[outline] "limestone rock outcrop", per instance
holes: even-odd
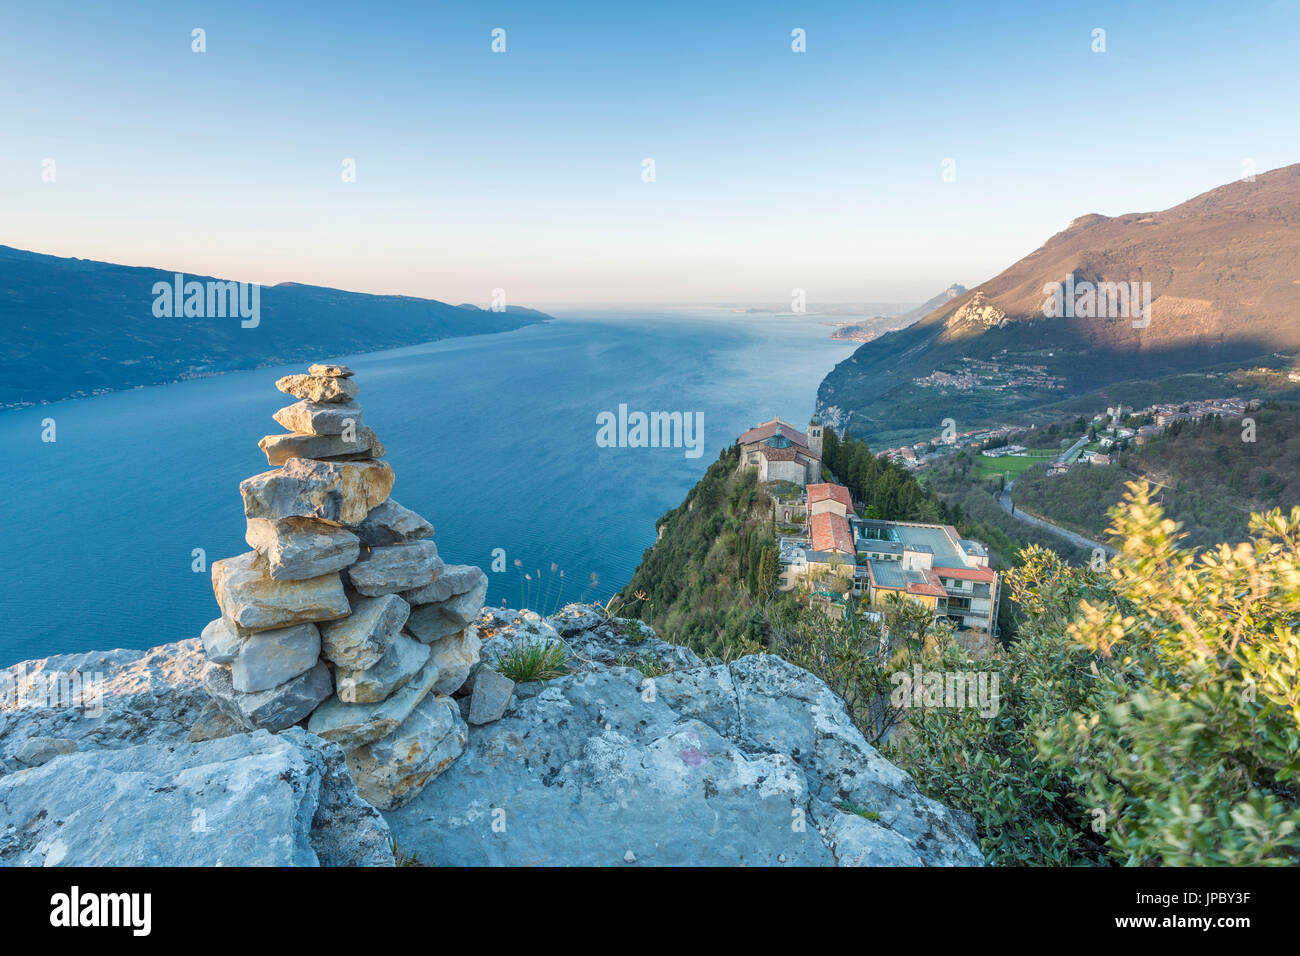
[[[21,769],[25,764],[19,759],[30,739],[55,738],[72,742],[78,751],[112,749],[185,740],[197,724],[222,720],[201,684],[207,666],[203,644],[198,638],[143,650],[119,650],[57,655],[0,669],[0,774]]]
[[[0,669],[0,864],[253,864],[392,865],[391,841],[429,865],[981,865],[970,819],[925,797],[907,775],[881,757],[852,725],[842,702],[816,677],[778,658],[759,654],[723,664],[661,640],[642,622],[609,618],[596,607],[573,605],[549,619],[530,611],[484,610],[474,621],[483,656],[453,695],[436,692],[440,672],[431,660],[383,701],[348,703],[333,695],[310,715],[308,730],[249,731],[220,712],[204,687],[205,671],[230,672],[204,660],[204,643],[196,639],[151,649],[66,655]],[[562,677],[515,683],[520,649],[559,642],[566,652]],[[52,688],[90,691],[78,700],[55,698]]]
[[[201,641],[194,639],[152,648],[60,655],[0,668],[0,865],[196,865],[311,864],[349,866],[392,866],[391,835],[379,811],[358,796],[341,750],[295,728],[275,738],[263,730],[249,735],[219,712],[202,685],[206,663]]]
[[[353,371],[345,366],[317,364],[306,374],[281,377],[275,386],[298,400],[273,416],[292,433],[265,436],[259,444],[272,468],[241,483],[250,552],[213,563],[213,585],[222,616],[205,628],[201,645],[211,665],[202,682],[218,713],[242,730],[282,731],[305,721],[312,731],[341,746],[360,791],[375,805],[390,810],[409,800],[464,750],[466,723],[446,696],[459,689],[479,660],[475,621],[486,594],[486,576],[476,567],[446,568],[432,539],[433,525],[390,498],[395,478],[376,433],[363,423]]]
[[[13,865],[144,866],[238,866],[393,865],[389,832],[377,810],[360,799],[345,766],[341,749],[295,727],[278,736],[262,731],[195,743],[154,744],[60,756],[24,772],[0,776],[0,862]]]
[[[883,758],[852,724],[842,701],[817,677],[773,655],[752,655],[730,663],[701,660],[687,649],[661,641],[641,621],[609,620],[596,608],[575,605],[548,619],[527,611],[485,610],[478,621],[484,654],[460,707],[470,716],[467,751],[406,806],[384,813],[399,845],[433,863],[456,865],[982,865],[972,820],[924,796],[909,776]],[[542,642],[564,645],[569,672],[561,677],[509,686],[507,676],[484,673],[508,666],[513,650]],[[477,724],[490,696],[498,720]]]

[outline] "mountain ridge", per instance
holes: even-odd
[[[832,334],[833,339],[865,342],[870,341],[887,331],[904,328],[944,305],[950,300],[967,292],[966,287],[954,282],[942,292],[918,306],[897,315],[887,316],[877,316],[872,319],[839,327]]]
[[[363,293],[295,282],[257,287],[257,316],[245,325],[235,313],[214,317],[173,315],[169,302],[160,316],[158,284],[172,286],[177,277],[204,285],[234,281],[171,270],[49,255],[0,244],[0,408],[29,405],[237,370],[283,364],[322,355],[343,356],[467,335],[509,331],[552,318],[544,312],[512,305],[499,312],[403,295]]]
[[[1167,210],[1109,217],[1088,213],[994,277],[943,304],[907,328],[883,335],[836,366],[819,388],[818,407],[829,420],[865,436],[935,425],[946,416],[977,421],[1131,378],[1149,378],[1300,348],[1300,214],[1300,163],[1205,192]],[[1149,283],[1151,313],[1145,321],[1137,310],[1098,318],[1086,313],[1049,318],[1045,308],[1049,288],[1070,278],[1079,283]],[[1033,389],[1003,389],[998,393],[920,387],[917,381],[937,370],[950,372],[964,360],[990,361],[1020,368],[1035,368],[1060,380],[1058,394],[1047,396]]]

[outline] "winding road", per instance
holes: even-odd
[[[1100,549],[1106,554],[1107,558],[1113,557],[1117,552],[1113,547],[1090,539],[1042,519],[1016,510],[1011,499],[1011,491],[1014,481],[1007,484],[998,498],[999,504],[1005,512],[1021,521],[1041,528],[1078,546],[1089,550]]]

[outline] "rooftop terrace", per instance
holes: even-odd
[[[934,568],[965,568],[971,566],[966,555],[983,556],[987,553],[976,542],[964,541],[949,526],[898,523],[867,519],[859,519],[853,522],[856,541],[860,543],[860,549],[888,553],[901,553],[904,549],[932,553]],[[881,540],[887,535],[890,540]],[[896,541],[895,547],[888,546]]]

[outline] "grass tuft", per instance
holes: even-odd
[[[418,850],[409,854],[404,854],[401,850],[396,839],[392,837],[391,842],[392,852],[396,866],[401,867],[415,867],[422,866],[418,858]]]
[[[861,806],[851,802],[845,801],[837,805],[837,809],[846,812],[855,814],[872,821],[879,821],[881,818],[878,812],[868,810]]]
[[[561,677],[569,673],[568,652],[564,645],[552,642],[529,642],[514,646],[494,659],[494,668],[517,684]]]
[[[663,664],[653,656],[632,653],[619,657],[616,665],[634,668],[647,678],[654,678],[671,672],[672,668]]]

